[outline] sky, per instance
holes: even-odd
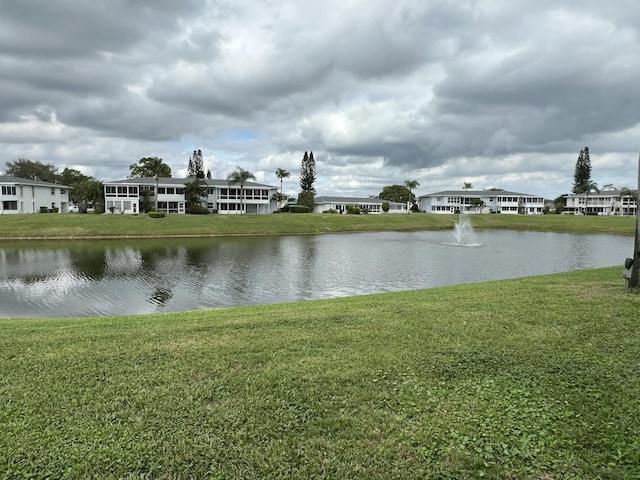
[[[314,152],[317,172],[316,194],[365,197],[379,194],[385,186],[417,180],[416,195],[462,189],[466,181],[476,190],[495,188],[553,198],[571,191],[576,160],[583,147],[589,146],[593,179],[599,186],[636,187],[640,146],[640,11],[635,0],[303,0],[1,0],[0,5],[0,172],[19,157],[76,170],[104,181],[125,179],[141,157],[161,156],[175,177],[185,176],[190,154],[199,148],[214,178],[224,178],[238,166],[253,173],[259,182],[279,186],[275,172],[279,167],[292,173],[284,182],[284,194],[298,194],[300,166],[305,150]]]

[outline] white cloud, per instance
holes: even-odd
[[[640,11],[632,0],[601,1],[501,0],[402,0],[392,3],[380,0],[305,1],[190,2],[126,2],[51,0],[4,0],[0,5],[0,160],[3,164],[21,157],[76,168],[105,180],[127,177],[130,165],[143,156],[162,156],[177,176],[184,173],[191,150],[201,148],[214,176],[223,178],[238,165],[253,172],[260,181],[276,185],[275,169],[284,168],[293,173],[284,190],[295,194],[303,151],[313,150],[317,162],[319,194],[367,195],[379,193],[384,186],[415,178],[421,183],[418,193],[460,188],[466,180],[478,188],[496,187],[554,197],[571,189],[576,156],[586,144],[590,147],[594,180],[599,184],[629,185],[636,173],[640,111],[636,108],[640,67],[638,26]]]

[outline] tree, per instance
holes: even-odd
[[[415,197],[412,193],[412,189],[416,188],[420,185],[418,181],[416,180],[408,180],[404,182],[404,184],[407,188],[409,191],[409,203],[415,203]],[[413,209],[409,208],[408,213]]]
[[[283,179],[285,178],[289,178],[290,176],[290,172],[284,169],[280,168],[278,168],[275,173],[278,179],[280,180],[281,186],[280,194],[282,195],[283,191]]]
[[[89,177],[78,170],[77,169],[65,168],[62,173],[61,178],[62,176],[62,183],[70,187],[74,186],[76,184],[86,180],[93,179],[93,177]]]
[[[471,199],[471,205],[476,211],[477,212],[486,206],[485,202],[480,198],[475,198]]]
[[[378,196],[379,199],[395,202],[405,203],[409,202],[410,198],[410,192],[408,188],[402,185],[396,185],[387,186],[383,187],[382,192]]]
[[[93,204],[95,205],[103,203],[103,183],[91,178],[88,179],[80,181],[71,186],[69,196],[71,201],[78,206],[79,213],[86,213],[89,204]]]
[[[302,205],[308,207],[312,212],[315,205],[315,193],[312,191],[305,191],[298,194],[297,205]]]
[[[201,178],[195,178],[185,184],[185,200],[188,207],[192,207],[197,205],[201,205],[202,200],[208,196],[208,187],[206,183]]]
[[[316,178],[316,167],[313,152],[310,152],[310,156],[305,152],[301,163],[300,182],[301,192],[313,192],[315,195],[315,190],[314,185]]]
[[[255,180],[255,175],[239,166],[238,166],[236,170],[230,173],[227,177],[227,179],[230,185],[235,184],[240,184],[241,196],[240,198],[241,202],[241,213],[245,212],[244,211],[243,201],[244,199],[244,186],[250,178],[251,179]]]
[[[574,174],[574,182],[572,190],[573,194],[585,193],[587,186],[591,179],[591,165],[589,151],[588,147],[585,147],[580,153],[576,162]]]
[[[466,191],[473,188],[472,184],[469,182],[464,182],[463,185],[463,189]]]
[[[144,157],[139,160],[137,164],[130,164],[130,172],[129,178],[152,177],[158,176],[159,177],[171,177],[171,168],[163,162],[162,158],[156,157]]]
[[[5,174],[7,175],[25,179],[36,180],[54,183],[62,181],[62,179],[58,172],[57,168],[51,164],[45,164],[38,161],[34,161],[24,158],[18,158],[17,160],[5,163],[6,167]]]
[[[201,150],[194,150],[192,155],[189,159],[187,173],[188,176],[194,177],[200,179],[204,179],[205,175],[203,161],[203,156]]]

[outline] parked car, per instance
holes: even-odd
[[[78,206],[74,205],[69,205],[68,209],[67,210],[68,213],[78,213],[79,211],[79,210]]]

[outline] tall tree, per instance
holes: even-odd
[[[300,178],[300,182],[301,192],[311,192],[315,194],[315,190],[314,185],[316,178],[316,167],[313,152],[309,154],[305,152],[301,163]]]
[[[45,164],[41,162],[19,157],[16,161],[5,163],[6,167],[5,174],[11,176],[27,179],[44,181],[53,183],[57,181],[62,181],[62,179],[58,172],[57,168],[51,164]]]
[[[239,166],[232,172],[226,177],[230,185],[235,184],[239,184],[240,186],[241,213],[245,212],[244,211],[244,187],[250,178],[251,179],[255,180],[255,175]]]
[[[285,178],[289,178],[290,176],[290,172],[284,169],[280,168],[278,168],[275,173],[277,177],[280,181],[281,185],[280,195],[282,196],[283,192],[283,179]]]
[[[590,156],[588,147],[585,147],[580,153],[576,162],[574,174],[574,181],[572,191],[574,194],[585,193],[587,186],[591,179],[591,167]]]
[[[415,201],[415,197],[412,193],[412,190],[416,188],[420,185],[418,181],[416,180],[408,180],[404,182],[405,187],[406,186],[409,191],[409,197],[408,214],[411,210],[411,204],[416,202]]]
[[[201,150],[194,150],[192,155],[189,160],[188,165],[187,175],[190,176],[201,179],[205,179],[205,174],[203,162],[203,155]]]
[[[473,188],[471,182],[464,182],[463,185],[463,189],[466,191],[472,188]]]
[[[390,186],[385,186],[382,191],[378,196],[379,199],[385,200],[393,202],[407,203],[410,199],[410,192],[408,188],[403,185],[399,185],[395,184]]]
[[[139,160],[137,164],[130,164],[130,173],[129,178],[152,177],[158,176],[159,177],[171,177],[171,169],[160,157],[144,157]]]

